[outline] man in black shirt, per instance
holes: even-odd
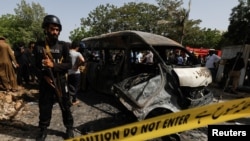
[[[59,41],[58,38],[62,28],[59,18],[53,15],[46,15],[42,24],[42,28],[44,29],[45,37],[44,41],[37,41],[34,47],[33,51],[39,78],[39,114],[40,112],[39,119],[39,126],[41,130],[39,135],[36,140],[39,141],[44,141],[47,135],[47,128],[49,127],[51,119],[53,105],[55,101],[58,101],[60,107],[62,112],[63,123],[66,128],[66,138],[68,139],[74,137],[73,128],[73,117],[70,108],[71,104],[69,95],[67,87],[67,83],[66,74],[71,67],[72,69],[72,63],[71,58],[69,52],[69,44],[63,41]]]

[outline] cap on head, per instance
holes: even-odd
[[[42,27],[43,28],[47,27],[49,24],[55,24],[59,26],[61,32],[62,28],[62,26],[60,21],[58,17],[54,15],[48,15],[46,16],[45,16],[43,20]]]
[[[211,55],[215,53],[215,50],[213,49],[209,49],[209,54]]]

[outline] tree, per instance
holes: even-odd
[[[16,31],[9,27],[13,27],[13,21],[15,21],[15,16],[10,14],[7,14],[0,17],[0,19],[1,23],[0,21],[0,36],[2,36],[6,37],[9,42],[12,41],[13,41],[13,36],[12,36],[14,31]]]
[[[220,44],[227,45],[236,45],[250,43],[250,38],[249,34],[250,30],[249,31],[250,25],[250,13],[249,9],[250,7],[248,3],[247,3],[243,0],[239,0],[239,4],[235,7],[232,10],[232,11],[230,19],[229,17],[230,23],[228,27],[228,32],[226,32],[223,36],[223,42]]]
[[[163,35],[165,35],[177,41],[178,41],[185,46],[190,46],[199,48],[203,47],[210,48],[218,48],[219,44],[222,34],[219,30],[214,29],[214,30],[203,28],[202,30],[198,25],[202,22],[199,18],[198,20],[189,19],[189,13],[192,9],[191,8],[191,0],[189,1],[188,5],[188,9],[182,8],[183,2],[182,0],[157,0],[158,4],[159,4],[160,8],[164,10],[163,12],[166,18],[162,20],[165,21],[165,24],[160,24],[160,26],[164,26],[160,29],[165,32],[164,33]]]
[[[69,33],[71,34],[69,38],[71,41],[78,40],[76,41],[80,41],[85,37],[92,36],[90,35],[89,34],[89,33],[85,31],[86,30],[82,27],[75,29]]]
[[[109,17],[111,12],[115,7],[114,5],[106,4],[106,7],[105,5],[101,5],[99,6],[94,10],[89,13],[87,18],[82,18],[81,21],[82,28],[80,29],[85,29],[91,37],[91,35],[96,35],[108,32],[111,28],[111,22],[112,22]]]
[[[87,31],[92,33],[88,35],[97,35],[109,32],[112,32],[122,30],[138,30],[150,32],[155,32],[156,30],[156,22],[159,18],[157,11],[158,8],[156,6],[145,3],[141,3],[137,4],[134,2],[130,2],[119,8],[118,8],[113,5],[108,4],[106,5],[101,5],[97,7],[94,11],[89,14],[87,18],[82,18],[81,20],[81,24],[85,29],[89,29]]]
[[[168,15],[169,18],[165,20],[169,21],[169,23],[174,23],[175,31],[179,37],[179,39],[178,41],[182,44],[184,37],[186,24],[188,20],[189,16],[190,8],[191,4],[191,0],[189,2],[188,9],[183,8],[180,6],[184,3],[183,2],[182,0],[181,1],[165,0],[157,0],[159,5],[164,9],[165,9],[166,15]]]
[[[125,3],[122,7],[117,7],[113,5],[108,4],[99,6],[95,9],[89,13],[87,18],[81,18],[81,28],[74,30],[71,34],[70,39],[81,37],[85,37],[103,34],[108,32],[112,32],[122,30],[137,30],[142,31],[149,32],[166,36],[181,43],[185,46],[190,45],[197,47],[217,47],[221,34],[218,30],[205,29],[201,29],[199,26],[201,20],[196,20],[188,19],[189,15],[191,0],[190,1],[188,9],[182,8],[183,0],[157,0],[158,6],[142,2],[138,3],[133,2]],[[215,39],[211,38],[214,37]]]
[[[199,47],[210,48],[215,48],[219,49],[218,45],[221,39],[222,33],[219,31],[215,29],[216,30],[213,30],[209,28],[208,29],[204,28],[201,31],[200,29],[200,34],[198,34],[198,43]],[[197,46],[197,43],[196,44]]]
[[[22,40],[26,42],[32,40],[36,40],[44,36],[43,30],[41,28],[41,24],[43,20],[43,17],[47,14],[44,12],[44,8],[40,6],[40,5],[33,2],[32,1],[31,5],[25,2],[25,0],[22,0],[20,4],[17,4],[17,8],[14,9],[14,10],[16,14],[16,20],[18,24],[18,28],[20,33],[21,36],[22,34]]]
[[[14,10],[16,14],[14,15],[9,14],[0,16],[1,23],[0,21],[0,34],[7,37],[11,44],[19,42],[23,42],[27,44],[30,41],[35,41],[44,36],[43,31],[41,28],[41,25],[43,18],[46,14],[44,11],[44,7],[43,9],[39,4],[32,2],[31,4],[27,4],[25,0],[21,0],[20,4],[17,4],[17,8],[14,9]]]

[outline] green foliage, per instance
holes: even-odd
[[[246,1],[240,0],[239,0],[239,4],[235,7],[232,10],[231,17],[228,19],[230,20],[230,24],[228,28],[228,32],[226,32],[223,36],[221,43],[223,45],[234,45],[249,44],[250,42],[250,38],[249,34],[250,30],[250,12],[249,10],[250,6]]]
[[[205,29],[200,29],[199,25],[202,21],[198,19],[198,20],[189,19],[190,4],[187,9],[181,7],[184,1],[180,0],[156,0],[158,5],[154,5],[142,2],[138,3],[134,2],[124,3],[122,7],[117,7],[111,4],[100,5],[90,12],[86,18],[81,18],[81,27],[77,28],[70,32],[70,40],[80,40],[86,37],[103,34],[109,32],[113,32],[121,30],[136,30],[154,33],[168,37],[181,43],[185,46],[200,47],[217,48],[229,41],[233,41],[231,38],[236,36],[231,32],[235,32],[231,29],[238,29],[237,24],[232,24],[230,28],[230,33],[222,33],[217,30]],[[28,3],[24,0],[21,0],[15,9],[15,15],[7,14],[0,17],[0,35],[6,36],[9,41],[12,44],[19,42],[25,42],[26,44],[30,41],[35,41],[44,37],[43,31],[41,25],[43,18],[46,14],[44,8],[38,3]],[[231,23],[234,23],[235,18],[231,18]],[[244,29],[246,25],[241,28]],[[222,34],[224,35],[222,39]]]
[[[81,18],[81,28],[74,30],[71,34],[70,38],[71,40],[75,38],[92,36],[122,30],[137,30],[142,31],[149,32],[166,36],[179,42],[186,46],[186,45],[196,47],[205,47],[214,48],[218,47],[222,34],[218,30],[204,29],[200,29],[199,25],[202,20],[190,20],[189,17],[190,7],[191,3],[189,3],[188,9],[181,7],[184,1],[180,0],[157,0],[158,6],[142,2],[138,3],[133,2],[125,3],[122,7],[117,7],[113,5],[108,4],[99,6],[95,9],[89,13],[87,18]]]
[[[191,30],[189,34],[193,36],[186,36],[185,41],[184,43],[188,45],[189,46],[199,48],[204,47],[202,48],[207,48],[220,49],[220,48],[219,44],[222,36],[222,33],[219,31],[215,29],[213,30],[209,28],[207,30],[206,28],[200,29],[196,28],[198,29],[193,28],[192,32]]]
[[[14,9],[15,13],[15,15],[8,14],[6,15],[2,15],[0,18],[0,35],[2,35],[6,37],[13,46],[15,44],[13,43],[23,42],[27,44],[28,44],[29,41],[35,41],[41,38],[44,36],[43,32],[41,28],[41,24],[44,16],[46,15],[43,8],[40,5],[33,2],[31,4],[27,4],[25,0],[21,0],[20,4],[17,4],[17,8]]]
[[[72,41],[77,40],[77,41],[81,41],[84,37],[88,37],[92,35],[89,35],[89,33],[84,31],[86,30],[82,27],[80,28],[75,29],[69,33],[72,35],[68,38]]]

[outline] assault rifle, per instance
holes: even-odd
[[[62,94],[60,85],[61,84],[57,85],[56,78],[55,78],[53,73],[51,69],[52,68],[46,67],[44,67],[48,73],[49,76],[44,76],[44,78],[48,84],[54,88],[56,93],[56,97],[58,101],[59,105],[62,110],[65,110],[64,105],[63,107]],[[42,51],[43,51],[44,58],[47,58],[47,55],[50,56],[50,55],[46,53],[46,51],[44,47]],[[52,58],[48,57],[52,60],[54,59]]]

